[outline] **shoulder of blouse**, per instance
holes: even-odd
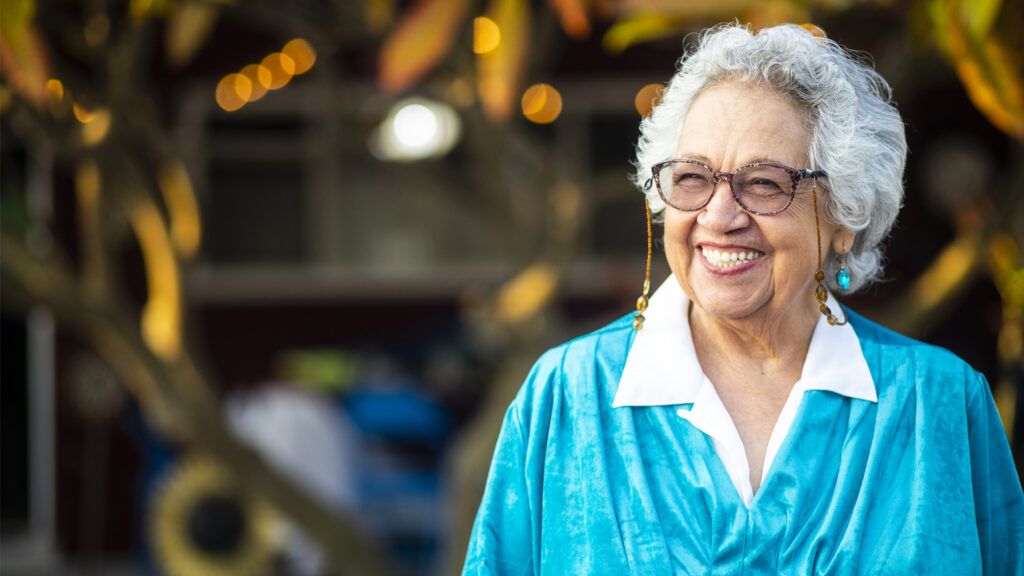
[[[862,350],[872,373],[880,400],[887,392],[901,396],[913,389],[918,396],[941,396],[947,398],[951,394],[973,396],[979,382],[987,384],[983,376],[956,354],[940,346],[919,341],[896,332],[844,308],[861,344]]]
[[[540,356],[525,379],[510,407],[524,426],[529,426],[531,420],[549,418],[552,412],[560,409],[563,403],[595,410],[601,409],[606,400],[607,408],[611,407],[612,397],[605,398],[610,392],[613,396],[635,332],[632,327],[632,314],[619,318],[600,328],[549,349]]]

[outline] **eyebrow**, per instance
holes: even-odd
[[[757,157],[737,164],[737,167],[746,166],[752,164],[765,163],[780,164],[778,165],[788,166],[788,163],[767,157]],[[682,159],[691,159],[700,161],[710,166],[714,166],[713,162],[707,157],[701,154],[687,153],[681,153],[676,157]]]

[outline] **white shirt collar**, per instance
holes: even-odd
[[[652,406],[694,403],[700,395],[706,378],[697,359],[688,318],[688,299],[672,275],[650,298],[644,328],[635,335],[612,406]],[[801,390],[827,390],[849,397],[877,402],[876,389],[856,333],[850,325],[830,326],[822,315],[815,327],[800,378],[796,385]],[[838,303],[829,295],[828,305],[834,310],[840,309]]]

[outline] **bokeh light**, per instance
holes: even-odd
[[[370,150],[379,159],[394,161],[412,161],[440,157],[448,153],[461,136],[461,122],[455,110],[447,104],[421,98],[414,98],[398,102],[372,136],[370,142]]]
[[[437,134],[438,126],[437,118],[434,112],[422,104],[410,104],[401,108],[395,116],[393,123],[393,128],[395,135],[399,142],[408,147],[423,147],[433,140]]]
[[[237,110],[243,106],[253,94],[253,82],[247,77],[241,74],[233,73],[224,77],[218,84],[215,95],[218,105],[226,111],[231,112]]]
[[[485,54],[495,50],[500,43],[501,34],[500,30],[496,23],[491,19],[487,17],[478,17],[474,19],[474,28],[473,51],[477,54]]]
[[[524,116],[531,121],[538,124],[548,124],[557,119],[562,110],[562,98],[559,92],[549,84],[535,84],[527,89],[522,96],[521,105]]]
[[[267,56],[261,61],[261,65],[270,72],[270,81],[268,89],[275,90],[282,88],[287,85],[295,73],[296,68],[295,61],[288,55],[280,52],[276,52]]]
[[[82,125],[82,141],[87,146],[94,146],[102,142],[109,132],[111,121],[111,115],[108,109],[100,108],[90,113],[89,120]]]
[[[94,114],[92,110],[78,103],[73,103],[73,113],[76,119],[82,124],[86,124],[92,121],[94,117]]]
[[[300,38],[296,38],[286,43],[281,52],[293,60],[293,75],[300,75],[309,71],[315,63],[316,59],[316,52],[306,40]]]
[[[46,86],[47,91],[55,102],[61,102],[64,97],[64,87],[61,81],[54,78],[52,78],[47,81]]]
[[[663,88],[663,84],[653,83],[647,85],[640,89],[636,95],[634,102],[635,107],[638,113],[643,117],[648,117],[660,101]]]
[[[254,102],[260,100],[268,91],[272,77],[271,72],[263,66],[258,64],[251,64],[241,69],[240,74],[249,80],[251,84],[251,93],[245,102]]]

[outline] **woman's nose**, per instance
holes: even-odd
[[[718,232],[726,232],[746,226],[749,222],[749,216],[736,201],[729,180],[721,179],[717,181],[710,200],[698,217],[698,222],[703,225]]]

